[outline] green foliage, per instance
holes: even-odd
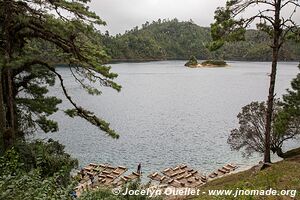
[[[92,112],[85,110],[82,108],[80,107],[76,109],[69,109],[65,111],[65,115],[66,114],[71,117],[79,116],[84,118],[90,122],[92,124],[98,127],[102,130],[104,131],[113,138],[118,139],[119,137],[119,136],[114,130],[110,129],[109,124],[110,126],[110,124],[94,115]]]
[[[92,200],[97,199],[114,200],[120,200],[120,198],[112,193],[111,190],[107,189],[97,189],[99,190],[92,191],[88,191],[82,194],[79,199],[82,200]]]
[[[194,55],[200,59],[208,56],[209,52],[205,47],[205,43],[209,41],[209,29],[200,27],[192,22],[180,22],[176,19],[170,20],[160,20],[151,23],[147,22],[143,24],[141,29],[135,28],[126,32],[124,35],[108,36],[102,36],[102,43],[106,48],[109,55],[116,60],[153,60],[176,59],[188,59],[190,55]]]
[[[276,133],[279,135],[284,135],[289,134],[290,136],[299,135],[300,133],[300,73],[298,73],[297,77],[292,80],[291,85],[291,89],[287,89],[287,94],[283,95],[283,102],[281,103],[283,107],[282,111],[280,112],[279,113],[274,125],[275,127]],[[300,63],[298,67],[300,70]]]
[[[250,24],[255,23],[258,30],[261,32],[265,33],[268,38],[273,39],[276,33],[278,37],[277,39],[280,43],[284,43],[288,40],[299,41],[299,27],[297,23],[293,22],[292,18],[284,18],[280,19],[280,17],[276,18],[276,14],[275,13],[279,13],[279,17],[281,11],[286,5],[295,6],[295,9],[300,6],[293,1],[272,2],[251,0],[250,1],[242,0],[227,0],[225,7],[218,7],[215,12],[214,19],[214,23],[211,24],[211,31],[212,41],[207,47],[212,51],[218,50],[220,48],[228,42],[244,41],[247,40],[246,35],[246,28],[249,28]],[[252,12],[246,19],[242,14],[252,7],[257,8],[257,12]],[[260,6],[265,6],[270,8],[267,9],[260,9]],[[275,14],[270,15],[269,10],[274,10],[274,13]],[[296,10],[290,12],[292,16],[296,11]],[[272,44],[273,40],[269,41],[269,46]]]
[[[67,187],[62,184],[62,180],[66,174],[62,171],[58,171],[49,177],[43,177],[39,169],[32,170],[28,172],[24,171],[23,165],[17,152],[13,149],[6,151],[4,156],[0,157],[0,164],[1,168],[0,173],[0,199],[14,200],[49,199],[71,199],[70,193],[74,185],[70,183]]]
[[[88,191],[82,194],[79,199],[82,200],[92,200],[96,199],[115,200],[151,200],[149,199],[156,200],[161,200],[164,198],[160,197],[151,197],[144,195],[131,195],[125,194],[127,195],[122,195],[123,191],[124,193],[127,187],[129,191],[130,190],[138,190],[147,189],[141,184],[140,180],[135,181],[131,182],[130,182],[123,186],[123,188],[120,188],[120,194],[118,195],[113,194],[111,189],[107,189],[103,188],[93,191]]]
[[[290,136],[284,139],[279,139],[278,143],[275,148],[270,146],[272,145],[271,136],[280,138],[281,136],[272,135],[272,123],[274,100],[274,96],[276,77],[277,64],[282,46],[287,40],[293,38],[289,35],[293,35],[297,38],[299,38],[299,25],[294,21],[292,17],[296,10],[300,5],[294,1],[268,1],[246,0],[226,0],[226,6],[217,8],[215,15],[215,22],[211,26],[211,31],[212,39],[222,45],[226,42],[231,42],[245,40],[245,30],[250,25],[257,22],[257,28],[268,36],[270,40],[270,50],[272,50],[272,63],[269,89],[266,114],[265,129],[265,134],[259,138],[260,142],[256,142],[254,138],[251,139],[253,143],[250,145],[245,145],[248,149],[261,150],[261,143],[263,144],[264,152],[264,163],[270,163],[271,161],[270,151],[276,151],[278,155],[282,154],[281,147],[283,141],[294,136]],[[282,16],[282,10],[284,10],[286,6],[295,6],[295,9],[285,16],[291,16],[289,17]],[[256,11],[246,18],[242,17],[244,13],[255,6]],[[210,50],[216,50],[221,46],[212,45]],[[244,131],[240,130],[235,132],[237,136],[239,131],[241,133]],[[247,136],[244,141],[247,143]],[[266,7],[268,8],[259,9],[262,7]],[[239,134],[243,136],[248,134]],[[265,141],[262,143],[262,137]]]
[[[50,139],[47,143],[40,140],[35,140],[29,143],[21,141],[15,145],[12,149],[6,151],[4,156],[0,160],[0,175],[17,175],[20,173],[29,175],[28,173],[34,171],[38,172],[38,175],[34,172],[33,174],[38,176],[41,179],[54,178],[58,172],[61,180],[59,184],[66,186],[70,183],[70,173],[73,168],[78,166],[78,160],[71,158],[69,154],[65,153],[64,146],[60,144],[56,141]]]
[[[55,81],[55,75],[48,70],[42,67],[38,68],[27,69],[20,73],[18,68],[15,73],[19,73],[15,78],[15,90],[28,95],[17,95],[15,100],[16,104],[17,111],[19,132],[23,134],[21,136],[26,133],[30,133],[34,131],[39,127],[46,132],[53,132],[58,130],[57,123],[52,120],[46,118],[58,110],[57,105],[62,101],[55,97],[51,97],[47,96],[48,90],[46,85],[53,86]]]
[[[265,124],[267,109],[265,102],[251,102],[251,103],[243,107],[241,112],[237,116],[239,120],[239,127],[232,130],[229,136],[227,141],[230,146],[232,150],[236,150],[238,151],[243,150],[243,156],[250,156],[255,152],[263,154],[265,150],[264,145]],[[285,108],[282,106],[282,102],[276,100],[274,104],[274,109],[272,118],[271,137],[271,150],[279,156],[281,157],[285,157],[285,155],[282,151],[282,147],[283,143],[287,140],[295,139],[300,135],[300,131],[299,115],[295,116],[295,120],[291,118],[282,118],[288,116],[286,112],[284,112]]]
[[[4,130],[10,130],[11,134],[7,140],[10,143],[17,138],[23,138],[25,134],[34,132],[38,129],[48,132],[54,132],[58,130],[58,126],[56,122],[50,119],[49,116],[58,110],[57,105],[62,101],[55,97],[49,97],[47,88],[54,85],[56,78],[58,78],[61,87],[67,99],[76,111],[74,114],[86,120],[108,134],[115,138],[119,137],[109,126],[109,124],[99,117],[92,114],[92,112],[81,107],[75,103],[65,87],[63,78],[56,69],[57,64],[65,64],[70,70],[74,78],[88,94],[95,95],[101,94],[100,90],[94,83],[120,91],[122,87],[113,81],[118,75],[111,72],[111,67],[103,65],[110,59],[96,37],[100,35],[94,26],[106,24],[93,12],[89,11],[87,4],[89,1],[84,0],[66,1],[68,0],[48,1],[37,1],[33,0],[25,1],[13,1],[0,1],[0,16],[1,20],[0,47],[0,88],[2,93],[0,102],[4,109],[0,115],[7,118],[2,121]],[[70,18],[65,16],[60,13],[69,13]],[[5,146],[9,145],[6,141]]]
[[[251,103],[243,107],[241,112],[236,116],[239,120],[239,127],[232,130],[229,136],[227,141],[230,146],[232,150],[244,150],[243,154],[246,156],[251,156],[254,152],[263,153],[264,151],[264,139],[265,127],[264,127],[266,116],[266,106],[265,102],[251,102]],[[275,111],[278,112],[278,106]]]
[[[24,165],[20,162],[20,158],[18,154],[15,150],[14,148],[11,149],[6,151],[4,155],[0,157],[0,176],[9,175],[13,175],[18,173],[18,170]]]
[[[195,66],[199,63],[198,62],[195,56],[191,56],[189,60],[185,65],[186,66]]]
[[[43,200],[50,199],[48,200],[57,199],[71,199],[70,194],[72,190],[71,186],[67,188],[64,187],[59,184],[59,181],[62,175],[56,174],[52,177],[50,177],[43,179],[38,171],[36,170],[27,173],[20,173],[13,176],[5,175],[1,177],[0,186],[1,195],[0,193],[0,199],[15,200],[25,200],[38,199]]]
[[[229,42],[240,41],[245,40],[245,35],[246,29],[242,26],[244,21],[240,20],[242,21],[235,20],[233,16],[234,14],[231,10],[231,6],[235,5],[239,1],[228,1],[226,6],[225,8],[221,7],[217,8],[215,12],[215,16],[214,17],[215,21],[211,26],[211,33],[212,39],[214,42],[209,45],[209,49],[213,51],[218,49],[222,46],[223,46],[225,42]]]
[[[227,64],[225,61],[221,60],[208,60],[203,62],[202,61],[201,65],[206,65],[221,66],[226,66]]]
[[[38,168],[41,176],[44,177],[48,177],[52,176],[57,172],[64,171],[65,175],[64,176],[65,178],[64,182],[68,182],[70,173],[73,168],[78,166],[78,160],[71,158],[71,156],[64,151],[64,146],[58,142],[50,139],[46,142],[39,140],[35,140],[31,142],[24,142],[20,141],[20,142],[16,144],[15,149],[18,152],[20,161],[23,165],[23,169],[28,172],[33,169]]]
[[[287,90],[288,94],[284,95],[283,96],[283,104],[285,111],[290,113],[291,115],[296,116],[300,116],[300,73],[298,73],[296,77],[296,78],[293,79],[291,83],[291,89],[289,89]],[[300,70],[300,63],[298,67]]]
[[[189,59],[190,55],[194,55],[199,59],[205,60],[208,59],[246,60],[255,60],[266,61],[271,60],[271,50],[269,47],[270,39],[268,35],[262,31],[252,30],[248,30],[244,33],[244,37],[242,41],[231,40],[231,43],[220,40],[212,40],[214,36],[210,35],[211,29],[209,28],[200,27],[192,22],[180,22],[175,19],[173,20],[159,20],[143,24],[141,29],[137,27],[129,31],[122,35],[111,36],[108,34],[102,35],[99,39],[107,52],[115,61],[130,60],[154,60],[177,59]],[[279,55],[279,59],[284,60],[295,60],[300,59],[300,49],[297,44],[288,41],[282,48]],[[217,47],[213,48],[218,50],[211,53],[208,48],[212,45]]]

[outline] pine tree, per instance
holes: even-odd
[[[95,115],[90,111],[76,104],[76,103],[69,94],[64,84],[64,79],[56,69],[57,64],[65,64],[71,70],[72,74],[78,83],[90,94],[99,95],[100,91],[87,82],[98,83],[102,86],[110,87],[120,92],[121,86],[113,81],[117,74],[110,72],[110,68],[104,65],[109,58],[103,49],[95,39],[98,33],[95,28],[96,25],[105,25],[105,22],[100,19],[97,15],[89,10],[87,4],[90,0],[76,0],[72,1],[64,0],[0,0],[0,117],[1,147],[8,148],[13,145],[18,137],[23,137],[26,133],[34,131],[38,127],[46,132],[53,131],[57,131],[58,127],[55,121],[48,119],[48,116],[52,114],[58,110],[57,105],[62,101],[55,97],[49,97],[46,95],[48,91],[47,87],[54,84],[55,79],[58,79],[63,92],[66,98],[73,107],[65,111],[71,117],[78,116],[86,120],[114,138],[118,137],[117,133],[109,127],[109,124]],[[61,13],[69,13],[66,15]]]
[[[281,112],[279,112],[274,124],[275,129],[274,127],[276,133],[278,137],[280,137],[284,136],[289,139],[295,138],[295,137],[300,135],[300,73],[298,73],[297,77],[292,80],[291,85],[291,89],[287,89],[287,94],[283,95],[283,100],[281,104],[283,108]],[[280,154],[282,152],[281,148],[280,148],[273,150],[276,151]],[[298,67],[300,70],[300,63]]]
[[[300,36],[300,30],[299,26],[293,17],[300,5],[298,0],[228,0],[225,7],[218,8],[215,12],[215,22],[211,26],[211,33],[213,41],[210,46],[210,50],[215,50],[223,46],[225,42],[229,42],[241,40],[245,40],[245,29],[251,24],[257,22],[257,28],[269,35],[269,36],[272,41],[270,45],[272,49],[272,61],[267,106],[265,129],[265,140],[264,163],[271,163],[270,151],[271,149],[271,130],[273,110],[275,85],[277,68],[277,63],[279,56],[279,51],[282,46],[287,40],[292,38],[299,42]],[[253,7],[256,7],[257,12],[248,18],[243,18],[242,14]],[[282,15],[282,10],[289,6],[293,8],[287,17]]]

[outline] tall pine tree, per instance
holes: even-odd
[[[76,0],[72,1],[64,0],[0,0],[0,121],[1,143],[2,150],[9,148],[13,145],[18,137],[23,137],[26,133],[34,131],[38,127],[47,132],[57,130],[57,123],[47,117],[58,110],[57,105],[62,101],[54,97],[47,96],[48,91],[47,86],[54,84],[55,79],[58,79],[63,92],[66,98],[73,107],[65,111],[70,117],[78,116],[86,120],[114,138],[118,137],[115,131],[110,128],[108,123],[76,103],[69,94],[64,84],[64,79],[56,69],[57,64],[62,63],[68,66],[77,82],[90,94],[100,94],[100,91],[89,83],[97,83],[102,86],[111,87],[119,92],[121,87],[112,80],[118,75],[110,72],[110,67],[104,66],[109,58],[101,47],[94,38],[95,34],[98,34],[95,25],[106,25],[97,15],[89,10],[87,4],[90,0]]]
[[[277,64],[279,56],[279,52],[283,44],[289,39],[294,39],[299,42],[300,38],[300,28],[298,23],[294,17],[296,10],[300,7],[299,0],[228,0],[225,7],[218,8],[215,12],[215,22],[211,26],[211,33],[213,41],[210,46],[210,50],[215,50],[223,46],[225,42],[229,42],[241,40],[245,40],[245,29],[249,27],[249,24],[256,23],[258,29],[268,34],[271,40],[270,46],[272,50],[272,60],[270,78],[267,104],[267,108],[265,128],[265,140],[264,163],[271,163],[270,150],[271,152],[271,131],[274,99],[275,95],[275,88],[277,68]],[[288,7],[291,8],[289,15],[283,15],[282,10]],[[250,10],[252,14],[248,17],[244,18],[243,14]]]

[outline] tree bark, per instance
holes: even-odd
[[[2,70],[0,67],[0,155],[3,155],[4,151],[4,140],[5,124],[6,126],[5,121],[5,112],[4,108],[3,93],[2,82],[3,84],[2,79]]]
[[[6,102],[7,114],[6,116],[8,129],[6,131],[5,129],[4,140],[5,144],[4,142],[5,149],[9,149],[14,143],[15,139],[16,128],[15,126],[16,122],[15,115],[15,111],[13,89],[13,81],[12,70],[10,69],[5,69],[6,73],[5,73],[7,81],[7,95],[6,93],[7,98]]]
[[[12,45],[14,41],[11,34],[10,30],[11,24],[11,8],[12,10],[11,0],[5,0],[5,3],[3,4],[5,13],[3,23],[3,27],[2,31],[4,44],[5,47],[4,52],[4,59],[3,66],[1,66],[2,73],[2,80],[3,100],[5,113],[4,118],[5,116],[5,123],[3,136],[4,150],[9,149],[13,145],[15,138],[16,127],[15,126],[16,122],[15,113],[15,105],[13,87],[13,72],[9,64],[11,62],[12,54]]]
[[[275,10],[275,18],[273,27],[274,27],[273,43],[272,48],[273,48],[272,55],[272,67],[270,77],[269,93],[268,97],[267,106],[266,121],[265,130],[266,128],[265,135],[265,146],[264,159],[264,163],[271,163],[270,150],[270,142],[271,144],[270,137],[271,133],[272,117],[273,113],[274,95],[276,76],[277,67],[278,55],[280,47],[280,45],[279,41],[281,33],[280,26],[280,14],[281,0],[276,1]]]
[[[286,155],[283,153],[282,148],[278,147],[276,150],[277,157],[278,156],[282,158],[286,158]]]

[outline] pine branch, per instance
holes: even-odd
[[[41,64],[45,66],[51,71],[56,74],[60,81],[61,86],[63,90],[63,92],[65,96],[74,107],[76,111],[71,113],[73,114],[68,116],[74,116],[76,115],[81,117],[85,119],[92,124],[98,127],[103,131],[105,132],[113,138],[119,138],[119,136],[114,130],[110,129],[109,125],[110,124],[99,118],[91,112],[77,105],[72,99],[67,92],[66,88],[65,88],[62,76],[52,67],[46,63],[41,62]]]
[[[76,104],[68,93],[64,84],[64,81],[61,75],[56,71],[54,67],[50,66],[49,64],[39,60],[33,60],[28,62],[24,65],[28,66],[37,65],[41,65],[47,68],[57,76],[60,82],[61,87],[63,91],[64,95],[74,108],[73,110],[69,110],[65,113],[72,117],[77,116],[78,116],[84,119],[90,123],[98,127],[103,131],[113,138],[119,138],[119,136],[114,130],[110,129],[109,124],[95,115],[91,112],[81,107]]]

